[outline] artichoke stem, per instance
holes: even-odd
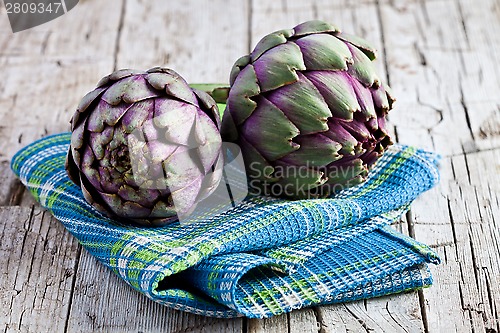
[[[225,104],[227,100],[229,92],[230,87],[226,84],[219,83],[219,84],[215,83],[211,84],[200,83],[198,84],[190,84],[190,87],[196,89],[201,90],[207,93],[218,103]]]

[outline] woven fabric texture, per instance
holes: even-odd
[[[308,306],[342,302],[401,292],[429,286],[432,280],[427,263],[439,263],[439,259],[429,247],[393,230],[390,225],[399,219],[415,198],[438,182],[437,155],[406,146],[393,146],[378,162],[365,183],[345,190],[331,198],[293,201],[255,197],[228,211],[187,225],[174,224],[156,228],[143,228],[126,225],[103,216],[85,201],[79,188],[70,181],[63,167],[70,140],[70,133],[63,133],[42,139],[17,152],[12,161],[12,168],[40,204],[49,210],[84,247],[90,253],[120,276],[125,282],[148,297],[169,307],[198,314],[217,317],[247,316],[253,318],[264,318]]]

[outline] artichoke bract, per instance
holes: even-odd
[[[227,106],[222,123],[222,136],[225,141],[236,142],[241,148],[250,180],[250,189],[261,194],[297,198],[324,197],[365,180],[369,169],[392,142],[386,129],[386,117],[394,101],[389,88],[377,75],[372,62],[376,57],[376,51],[369,43],[358,37],[342,33],[333,25],[320,21],[308,21],[288,30],[277,31],[262,38],[251,53],[238,59],[232,68]]]
[[[200,200],[208,196],[217,186],[222,176],[223,159],[221,154],[220,117],[216,104],[208,94],[189,87],[182,77],[171,69],[154,68],[147,71],[119,70],[105,77],[98,83],[97,88],[82,99],[71,121],[72,127],[71,143],[66,162],[66,170],[71,180],[81,187],[85,199],[99,211],[110,217],[120,217],[121,221],[153,226],[162,225],[175,221],[181,216],[189,214]]]

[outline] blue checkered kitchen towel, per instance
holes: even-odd
[[[18,152],[12,162],[12,168],[40,204],[48,209],[79,241],[88,251],[131,286],[157,302],[176,309],[214,317],[233,317],[242,315],[253,318],[262,318],[313,305],[343,302],[401,292],[428,286],[433,282],[426,263],[438,263],[439,259],[430,248],[393,230],[390,226],[391,222],[397,221],[417,196],[438,183],[437,155],[406,146],[393,146],[376,165],[367,182],[344,191],[329,199],[289,201],[259,197],[251,199],[233,209],[209,219],[186,225],[177,224],[156,228],[143,228],[125,225],[101,215],[85,201],[79,188],[70,181],[65,172],[64,163],[70,140],[70,133],[64,133],[39,140]]]

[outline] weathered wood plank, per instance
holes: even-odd
[[[167,6],[163,1],[127,1],[124,13],[123,29],[120,34],[117,57],[117,68],[129,68],[146,69],[157,66],[164,66],[174,69],[190,83],[209,82],[219,82],[228,84],[230,71],[233,64],[239,57],[247,53],[248,43],[248,20],[249,12],[248,1],[212,1],[208,0],[196,1],[169,2]]]
[[[0,329],[5,332],[64,332],[70,302],[75,270],[80,247],[76,241],[62,226],[46,212],[37,208],[17,207],[0,207],[0,219],[3,223],[0,235],[0,293],[1,297],[0,318]]]
[[[119,1],[85,1],[63,16],[44,25],[14,34],[10,31],[0,31],[0,70],[4,78],[0,84],[0,150],[2,160],[9,160],[15,152],[23,146],[42,136],[69,130],[69,120],[74,112],[82,96],[94,88],[98,80],[112,70],[114,61],[114,46],[119,16]]]
[[[4,161],[0,163],[0,206],[28,206],[37,205],[36,201],[35,201],[31,195],[17,178],[10,168],[10,161]]]
[[[395,124],[400,141],[437,151],[446,157],[441,164],[441,184],[416,201],[412,207],[413,230],[415,238],[434,247],[443,260],[443,264],[433,268],[435,282],[433,287],[420,293],[428,332],[470,332],[498,331],[498,300],[494,300],[497,290],[499,273],[498,223],[495,219],[498,208],[499,159],[497,150],[499,125],[498,92],[500,80],[495,64],[498,60],[492,51],[499,47],[498,36],[493,31],[498,31],[498,3],[494,1],[475,2],[467,1],[382,1],[381,10],[391,83],[399,100],[391,119]]]
[[[19,188],[21,185],[16,179],[15,175],[10,171],[10,165],[9,161],[0,162],[0,206],[6,206],[12,204],[12,199],[16,194],[16,192],[20,192],[24,190]]]
[[[289,314],[288,325],[289,323],[289,333],[317,333],[319,330],[319,325],[314,309],[302,309],[297,311],[296,311]],[[316,323],[316,325],[313,324]]]
[[[21,147],[44,135],[69,130],[69,120],[82,96],[93,88],[98,79],[113,70],[114,33],[103,33],[107,31],[116,31],[119,16],[113,15],[117,3],[108,2],[88,1],[82,3],[67,15],[45,25],[15,34],[2,28],[6,25],[3,20],[0,36],[0,69],[5,79],[0,85],[0,148],[2,160],[8,160]],[[29,277],[18,277],[16,287],[4,286],[5,294],[19,293],[1,308],[11,311],[1,318],[8,320],[8,331],[33,332],[64,331],[71,302],[73,271],[79,259],[79,249],[74,239],[65,232],[61,224],[52,220],[48,221],[48,214],[45,218],[41,236],[34,241],[34,231],[27,229],[25,244],[20,238],[13,246],[12,253],[21,252],[22,256],[18,258],[3,256],[12,263],[7,269],[15,273],[12,264],[19,265],[20,272],[29,271]],[[2,174],[6,181],[2,185],[2,201],[8,204],[30,205],[33,201],[27,192],[19,191],[18,182],[14,180],[7,163],[2,163]],[[7,231],[17,227],[15,223],[23,223],[22,215],[13,220],[7,217],[9,211],[2,211],[2,221]],[[33,221],[35,227],[40,224],[38,216]],[[11,277],[2,281],[11,282]],[[46,230],[50,221],[50,231]],[[7,243],[2,239],[2,246]]]
[[[289,314],[284,314],[282,315],[264,319],[251,319],[247,320],[247,333],[256,333],[267,332],[272,333],[289,332],[289,324],[288,322]],[[309,327],[312,326],[309,321],[309,323],[307,323]]]
[[[343,304],[338,304],[327,306],[317,308],[318,318],[322,329],[324,333],[339,332],[424,332],[424,328],[421,313],[417,291],[403,294],[387,296],[375,299],[364,300]]]
[[[390,116],[391,120],[398,125],[400,141],[411,144],[423,138],[427,147],[446,155],[460,153],[464,150],[486,149],[498,146],[498,140],[494,138],[500,124],[498,106],[500,102],[497,92],[500,86],[500,76],[495,75],[495,59],[476,44],[470,44],[471,38],[463,27],[469,16],[466,12],[470,7],[482,10],[487,18],[488,6],[485,2],[480,6],[469,5],[458,6],[454,1],[393,1],[381,5],[382,20],[385,26],[384,32],[391,83],[398,99],[396,110]],[[474,22],[474,27],[483,27],[479,17]],[[450,131],[457,137],[450,141]],[[488,43],[489,48],[496,48],[495,44]],[[493,26],[498,26],[497,22],[490,21]]]
[[[316,308],[317,317],[320,327],[320,333],[336,333],[359,332],[365,332],[367,331],[364,319],[357,319],[353,314],[349,312],[344,304],[338,304],[326,306]]]
[[[448,157],[443,160],[441,185],[420,198],[413,207],[412,225],[398,224],[403,231],[409,228],[417,239],[432,244],[445,262],[434,268],[435,286],[421,293],[429,332],[498,330],[499,249],[498,154],[500,119],[498,91],[499,85],[499,6],[498,1],[446,0],[381,0],[379,8],[374,1],[319,1],[307,3],[296,1],[267,2],[252,0],[252,36],[248,35],[248,7],[240,12],[241,4],[233,5],[222,1],[184,4],[154,5],[145,2],[127,1],[121,35],[116,34],[122,12],[118,1],[82,1],[74,10],[59,19],[37,28],[12,35],[4,14],[0,18],[0,68],[5,79],[0,84],[0,159],[5,161],[0,167],[0,205],[15,202],[30,204],[22,192],[16,196],[7,162],[17,149],[42,135],[67,129],[67,122],[82,95],[93,88],[97,80],[117,66],[145,68],[157,65],[166,65],[174,68],[191,81],[226,81],[232,63],[261,37],[271,31],[292,26],[301,21],[315,17],[335,22],[345,31],[364,36],[386,52],[390,82],[399,100],[391,118],[400,141],[438,151]],[[112,331],[139,330],[151,332],[165,330],[198,331],[241,331],[242,320],[217,321],[166,309],[138,295],[84,252],[82,256],[77,282],[71,308],[69,331],[80,331],[95,328]],[[251,332],[317,330],[318,320],[324,332],[394,329],[422,331],[422,317],[415,307],[418,303],[417,294],[411,293],[393,297],[354,303],[305,310],[263,321],[248,320],[247,330]],[[45,295],[59,295],[48,301],[41,293],[50,282],[39,272],[48,271],[47,257],[34,261],[31,276],[26,265],[30,255],[50,255],[36,248],[44,242],[27,238],[24,248],[11,243],[22,239],[4,220],[0,249],[7,243],[13,254],[0,257],[3,269],[0,285],[13,280],[14,262],[2,263],[8,257],[21,258],[18,284],[5,289],[1,311],[9,311],[11,301],[19,311],[0,317],[10,318],[12,331],[48,331],[46,318],[51,318],[51,324],[64,330],[64,321],[57,316],[70,306],[62,282],[49,285]],[[50,219],[49,224],[34,221],[30,228],[40,233],[61,232],[61,226]],[[3,213],[18,222],[28,219],[29,208],[15,207],[20,211]],[[55,257],[62,256],[74,246],[57,239],[53,244],[59,245]],[[37,285],[22,286],[23,279],[37,275]],[[383,35],[379,32],[378,8],[382,15]],[[115,40],[119,37],[120,42],[117,55]],[[62,265],[50,262],[54,270]],[[26,117],[29,109],[34,119]],[[384,71],[383,63],[378,62],[379,68]]]
[[[466,74],[461,81],[462,103],[469,117],[469,127],[475,138],[473,146],[464,147],[466,151],[473,151],[491,148],[500,147],[500,98],[498,94],[500,87],[500,71],[497,64],[500,60],[500,39],[497,33],[500,29],[500,5],[498,1],[490,0],[483,1],[479,7],[473,0],[458,0],[457,4],[461,16],[462,26],[466,34],[468,44],[471,52],[464,52],[462,56]]]
[[[456,176],[456,183],[450,183],[449,203],[455,248],[460,274],[460,297],[463,311],[468,315],[474,329],[491,330],[498,329],[500,308],[500,287],[498,283],[500,276],[500,245],[498,241],[500,237],[500,229],[498,225],[498,215],[493,215],[491,209],[499,205],[495,202],[500,192],[500,186],[498,182],[500,174],[500,150],[492,150],[452,158],[451,163]]]
[[[417,200],[413,205],[412,212],[416,215],[414,227],[415,237],[434,248],[442,258],[443,264],[433,268],[435,281],[433,287],[424,291],[429,331],[438,331],[462,332],[472,330],[481,331],[498,328],[498,298],[493,295],[499,295],[498,284],[500,256],[500,247],[498,243],[498,221],[494,218],[498,215],[498,167],[500,163],[500,152],[495,150],[476,153],[466,159],[464,154],[445,159],[441,164],[442,176],[440,187],[446,189],[444,196],[445,203],[441,205],[440,200],[433,204],[428,200]],[[448,220],[434,220],[436,215],[432,210],[445,210],[449,216]],[[473,161],[474,165],[467,165],[466,161]],[[432,191],[436,196],[444,194]]]
[[[170,309],[151,300],[140,294],[127,285],[110,270],[101,264],[84,250],[81,257],[75,281],[71,310],[68,319],[68,332],[182,332],[241,332],[242,318],[223,320],[194,315]]]
[[[248,319],[246,330],[248,333],[273,332],[279,333],[283,332],[298,333],[316,333],[320,331],[320,327],[316,317],[315,309],[309,308],[298,310],[282,315],[264,319]]]

